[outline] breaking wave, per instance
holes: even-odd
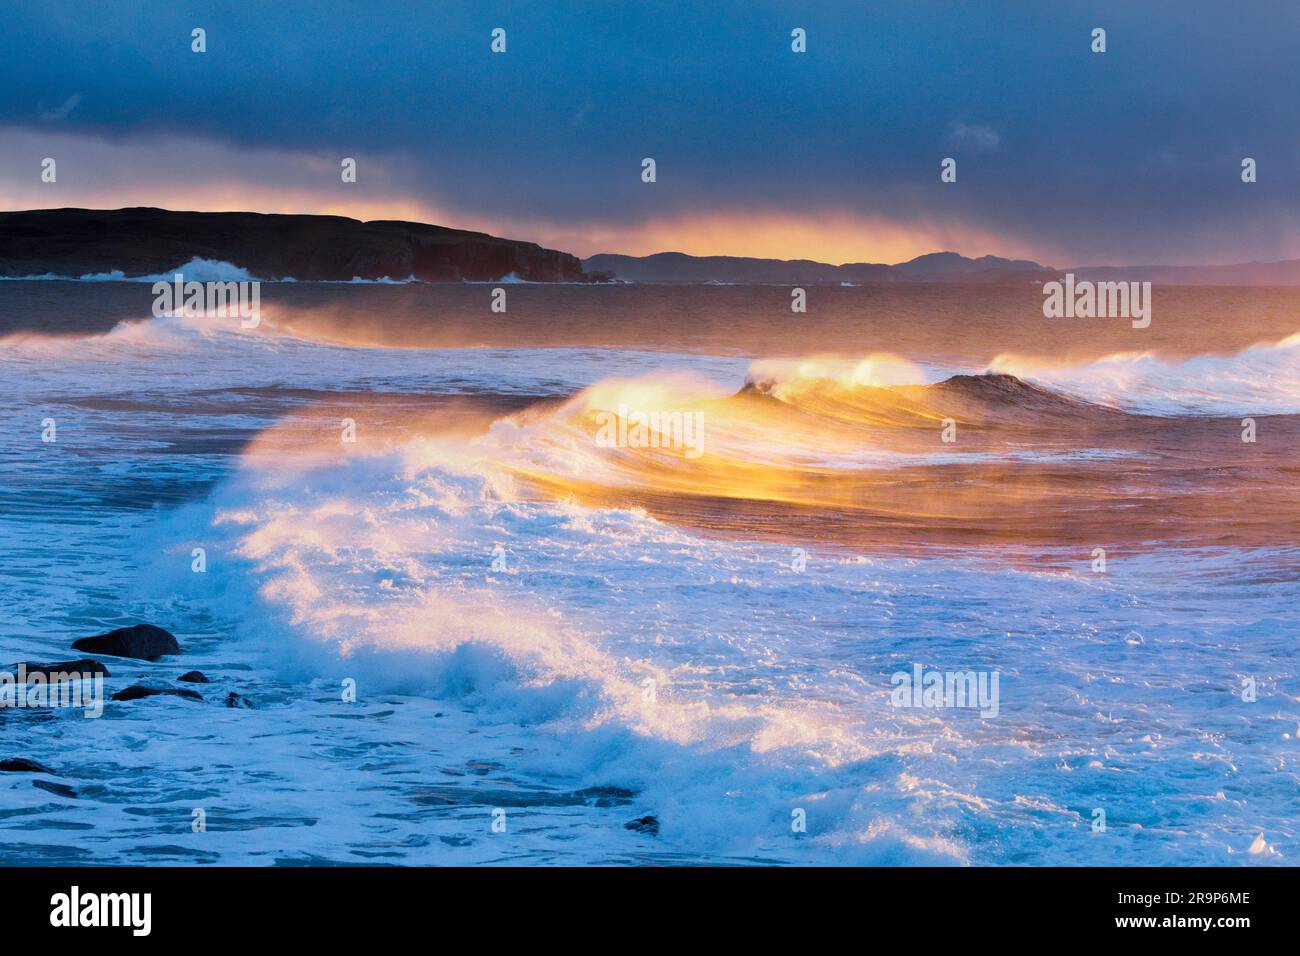
[[[122,600],[121,569],[138,560],[153,617],[183,621],[187,660],[260,704],[187,723],[141,708],[123,716],[144,750],[95,765],[108,789],[184,806],[196,790],[246,812],[221,849],[224,861],[363,857],[368,852],[416,862],[501,861],[484,827],[488,807],[526,814],[509,851],[531,860],[839,863],[1102,863],[1141,851],[1161,863],[1229,861],[1263,830],[1289,859],[1294,777],[1278,767],[1291,712],[1245,726],[1232,696],[1237,673],[1264,674],[1287,688],[1297,519],[1294,417],[1266,421],[1268,440],[1244,446],[1236,420],[1105,400],[1089,367],[1019,375],[923,366],[892,355],[769,361],[601,349],[398,350],[336,345],[267,324],[256,331],[175,317],[121,325],[104,336],[3,339],[0,360],[14,435],[52,413],[62,429],[34,480],[68,489],[74,503],[60,527],[57,498],[43,498],[41,538],[18,532],[7,587],[32,590],[40,575],[101,581],[93,603]],[[1000,719],[891,707],[890,674],[916,664],[1000,672],[1004,697]],[[189,838],[82,800],[111,854]],[[86,548],[90,491],[133,503],[133,523],[115,511]],[[233,464],[213,465],[212,422],[251,433]],[[154,509],[177,472],[204,478],[202,501]],[[1217,373],[1276,362],[1290,341],[1207,364]],[[1088,813],[1104,790],[1114,811],[1113,840],[1088,840]],[[69,763],[96,750],[72,728],[59,746]],[[1083,572],[1098,545],[1112,552],[1110,576]],[[655,816],[658,837],[628,833],[625,820]],[[356,708],[340,708],[338,687],[351,678],[360,690]],[[672,414],[702,416],[688,446]],[[191,573],[192,548],[207,548],[208,572]],[[31,475],[25,445],[7,475]],[[1240,796],[1246,772],[1268,787]],[[612,416],[630,427],[599,440]]]
[[[1231,356],[1201,355],[1181,361],[1170,361],[1147,351],[1119,353],[1082,364],[1065,364],[1011,355],[1000,355],[988,366],[990,371],[1004,373],[1088,400],[1116,407],[1172,415],[1192,414],[1259,415],[1300,413],[1300,332],[1273,343],[1260,343]]]

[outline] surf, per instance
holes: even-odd
[[[24,513],[0,513],[18,653],[45,660],[65,592],[87,619],[112,606],[175,626],[194,665],[257,704],[257,710],[215,708],[201,726],[138,709],[121,717],[146,748],[129,762],[100,760],[87,730],[29,731],[54,758],[87,762],[111,792],[131,790],[165,805],[204,789],[232,809],[219,860],[230,863],[392,859],[419,862],[500,862],[486,823],[494,807],[509,813],[515,858],[534,862],[653,861],[947,863],[1054,861],[1095,791],[1121,772],[1146,783],[1125,792],[1114,818],[1141,822],[1145,850],[1165,861],[1225,859],[1244,821],[1267,831],[1284,854],[1286,809],[1262,796],[1188,823],[1178,801],[1152,802],[1153,792],[1196,799],[1204,786],[1230,788],[1241,767],[1269,773],[1276,761],[1276,721],[1249,741],[1235,737],[1223,672],[1276,673],[1278,627],[1293,618],[1293,463],[1267,442],[1240,458],[1237,421],[1094,401],[1087,388],[880,353],[764,359],[626,349],[400,349],[325,342],[314,336],[214,329],[197,319],[125,324],[109,334],[0,348],[0,375],[14,397],[4,423],[15,435],[53,409],[63,441],[31,469],[22,442],[3,465],[15,497],[40,508],[40,536]],[[942,672],[999,674],[999,714],[892,707],[890,676],[919,664]],[[700,456],[670,440],[599,442],[600,416],[620,408],[704,414]],[[80,821],[96,825],[106,856],[129,862],[157,848],[152,819],[106,818],[89,798]],[[1157,678],[1129,681],[1136,661],[1160,658]],[[211,843],[166,849],[214,863]],[[1111,549],[1107,575],[1089,570],[1097,544]],[[650,815],[660,824],[655,837],[625,827]],[[36,816],[32,830],[49,843],[62,833]],[[1290,425],[1284,416],[1260,426],[1274,440]],[[193,548],[206,549],[207,572],[192,573]],[[356,442],[341,441],[343,418],[354,420]],[[943,442],[944,419],[956,422],[956,442]],[[1095,749],[1098,721],[1114,733]]]

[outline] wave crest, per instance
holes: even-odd
[[[1273,343],[1259,343],[1233,355],[1200,355],[1179,361],[1169,361],[1152,352],[1122,352],[1084,363],[1066,363],[1011,354],[998,355],[988,366],[988,371],[1009,374],[1058,391],[1108,406],[1165,415],[1206,414],[1237,415],[1300,414],[1300,332]]]

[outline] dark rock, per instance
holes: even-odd
[[[71,787],[66,785],[38,779],[32,781],[33,786],[51,793],[72,799],[76,799],[78,796],[77,792]]]
[[[23,758],[6,758],[0,760],[0,772],[27,772],[51,774],[56,774],[53,770],[34,761]]]
[[[210,683],[209,679],[200,671],[194,670],[177,677],[177,681],[192,683]]]
[[[225,707],[234,708],[255,709],[253,703],[248,699],[234,692],[230,692],[225,700]]]
[[[626,788],[612,785],[603,785],[580,789],[574,792],[573,796],[589,806],[598,807],[610,807],[628,804],[637,792]]]
[[[632,820],[624,824],[624,828],[654,836],[658,836],[660,824],[656,816],[648,815],[643,817]]]
[[[73,648],[93,653],[153,661],[164,655],[180,653],[180,647],[174,635],[162,628],[147,624],[141,624],[122,628],[97,636],[79,639],[72,644]]]
[[[149,687],[141,685],[133,685],[112,695],[112,701],[129,701],[148,697],[165,695],[181,697],[187,699],[203,701],[203,697],[195,691],[187,689]]]
[[[129,278],[171,272],[196,257],[231,262],[260,279],[340,280],[414,277],[427,281],[496,280],[513,273],[528,281],[585,281],[581,263],[575,256],[529,243],[428,224],[398,221],[360,221],[340,216],[186,212],[149,208],[102,210],[67,208],[0,213],[0,276],[54,275],[75,277],[121,269]]]
[[[88,658],[71,661],[48,663],[34,662],[30,661],[12,665],[15,673],[20,666],[24,667],[28,677],[35,674],[41,674],[48,678],[51,673],[75,673],[85,676],[99,675],[106,678],[111,676],[107,668],[100,661]]]

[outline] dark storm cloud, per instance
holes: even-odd
[[[203,137],[243,147],[398,159],[410,173],[403,185],[419,199],[495,219],[622,223],[707,210],[759,210],[814,217],[830,209],[868,217],[962,221],[1085,261],[1233,260],[1300,255],[1296,63],[1300,61],[1300,7],[1293,2],[1183,3],[677,3],[535,3],[32,3],[9,11],[0,41],[0,126],[93,135],[124,143],[147,134]],[[657,159],[659,181],[649,189],[638,180],[642,156]],[[959,163],[956,185],[939,183],[939,160],[951,154]],[[497,25],[508,30],[508,54],[489,53],[489,33]],[[1246,155],[1259,161],[1259,183],[1242,185],[1239,164]],[[208,54],[191,54],[188,35],[194,26],[207,29]],[[808,54],[790,52],[790,29],[808,30]],[[1090,52],[1090,31],[1107,29],[1108,52]]]

